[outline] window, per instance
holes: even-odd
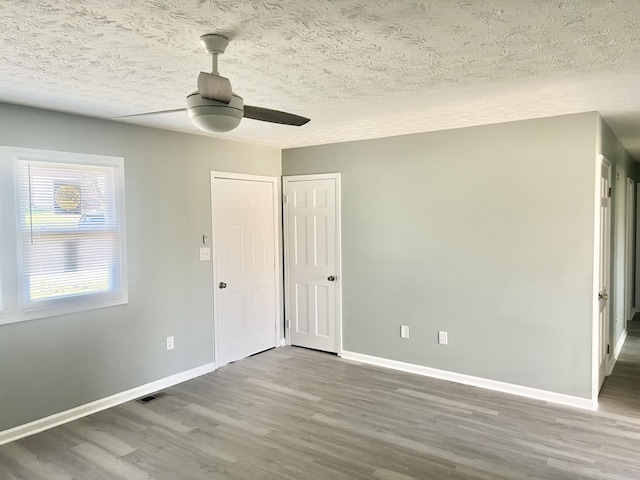
[[[0,193],[0,219],[4,234],[0,239],[0,286],[5,288],[0,293],[0,323],[4,323],[127,303],[124,206],[124,166],[121,158],[4,148],[0,147],[0,190],[12,190],[13,194]]]

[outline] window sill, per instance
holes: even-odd
[[[67,301],[65,305],[53,306],[55,307],[47,306],[40,309],[35,309],[18,313],[4,313],[0,312],[0,326],[26,321],[34,320],[56,316],[72,314],[126,304],[129,302],[127,294],[100,300],[78,300],[71,302]]]

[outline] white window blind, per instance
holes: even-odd
[[[122,248],[118,167],[112,166],[42,161],[18,158],[16,165],[18,181],[18,229],[20,255],[21,303],[23,311],[43,308],[64,299],[75,298],[118,297],[122,292]]]
[[[124,181],[124,158],[28,149],[0,146],[0,325],[27,320],[124,304],[128,303]]]

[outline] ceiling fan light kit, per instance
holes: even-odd
[[[125,116],[116,118],[124,118],[177,112],[186,110],[194,126],[206,132],[213,133],[222,133],[230,131],[238,126],[243,117],[266,122],[294,126],[301,126],[309,122],[308,118],[276,110],[252,106],[245,106],[242,98],[232,92],[231,82],[218,74],[218,56],[224,52],[229,42],[227,37],[217,34],[207,34],[200,37],[201,44],[205,51],[212,56],[212,73],[201,72],[198,78],[198,90],[187,96],[187,108],[152,112]]]
[[[224,133],[232,130],[238,126],[244,115],[244,107],[242,98],[234,94],[231,97],[229,104],[209,99],[204,98],[196,91],[187,97],[187,111],[192,123],[198,128],[206,132]]]

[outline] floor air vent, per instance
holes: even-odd
[[[141,398],[136,400],[137,402],[142,404],[146,404],[163,397],[167,396],[168,394],[164,392],[158,392]]]

